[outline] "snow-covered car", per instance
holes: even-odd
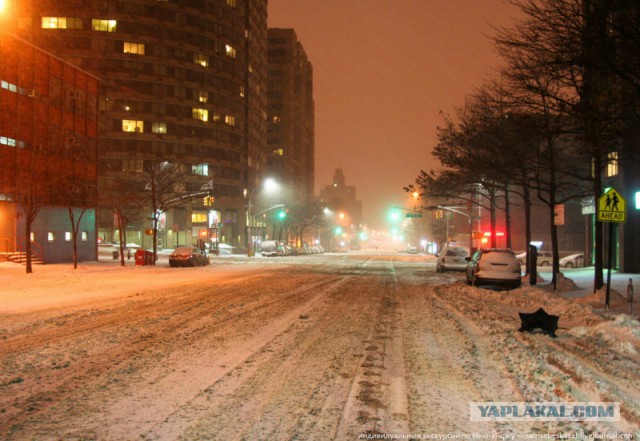
[[[209,259],[198,247],[185,246],[183,247],[179,247],[173,250],[169,257],[169,263],[170,267],[185,266],[202,266],[210,264]]]
[[[467,284],[476,286],[489,285],[494,285],[503,286],[509,288],[516,288],[521,286],[521,267],[514,253],[508,249],[478,249],[469,260],[466,269],[466,278]]]
[[[573,268],[582,267],[584,264],[584,253],[575,253],[577,254],[572,254],[565,257],[559,260],[560,267],[567,268]]]
[[[436,265],[436,272],[443,272],[449,270],[454,270],[465,271],[468,262],[467,259],[470,255],[469,250],[463,246],[455,245],[446,245],[437,256]]]
[[[552,253],[542,251],[538,251],[537,256],[537,266],[551,266],[553,261],[553,257]]]
[[[267,257],[283,256],[284,254],[283,248],[282,244],[278,241],[271,240],[267,240],[262,242],[260,246],[261,250],[261,255]]]
[[[538,251],[537,254],[537,266],[551,266],[553,259],[552,254],[548,252]],[[516,254],[516,258],[521,265],[523,266],[526,264],[527,254],[526,252]]]

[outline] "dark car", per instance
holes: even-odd
[[[518,288],[521,284],[521,267],[519,262],[515,255],[511,250],[505,249],[478,249],[469,260],[466,271],[466,279],[468,284],[476,286],[487,285],[492,285],[503,286],[509,288]]]
[[[196,247],[186,246],[183,247],[179,247],[173,250],[169,257],[169,264],[171,267],[184,266],[192,266],[192,267],[208,265],[210,263],[208,258],[205,253]]]

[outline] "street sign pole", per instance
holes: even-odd
[[[608,248],[607,280],[606,287],[605,309],[609,309],[610,301],[611,271],[612,267],[613,255],[614,223],[622,223],[626,222],[626,201],[614,188],[610,188],[598,199],[597,216],[597,221],[609,223]]]
[[[609,222],[609,228],[608,251],[608,262],[606,290],[605,309],[608,310],[610,303],[610,297],[611,275],[613,251],[613,237],[614,239],[613,229],[614,227],[613,222]]]

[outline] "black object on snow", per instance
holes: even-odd
[[[520,312],[519,314],[521,321],[521,326],[518,332],[533,332],[537,329],[539,329],[544,333],[554,338],[557,338],[555,332],[558,328],[558,324],[559,316],[553,315],[549,315],[543,308],[539,308],[535,313],[524,313]]]

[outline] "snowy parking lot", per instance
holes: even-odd
[[[542,286],[506,291],[495,291],[466,286],[460,273],[435,273],[435,260],[417,255],[365,252],[277,258],[215,258],[208,267],[186,268],[120,266],[108,261],[81,264],[77,271],[66,265],[37,266],[30,276],[20,266],[0,263],[0,440],[344,440],[398,438],[532,439],[548,437],[640,436],[640,326],[636,316],[624,315],[626,304],[614,291],[611,311],[602,311],[601,295],[562,296]],[[470,421],[471,402],[549,402],[620,402],[620,421],[482,422]],[[541,333],[521,333],[518,312],[532,312],[540,308],[560,317],[556,340]],[[575,270],[574,274],[587,280],[584,270]]]

